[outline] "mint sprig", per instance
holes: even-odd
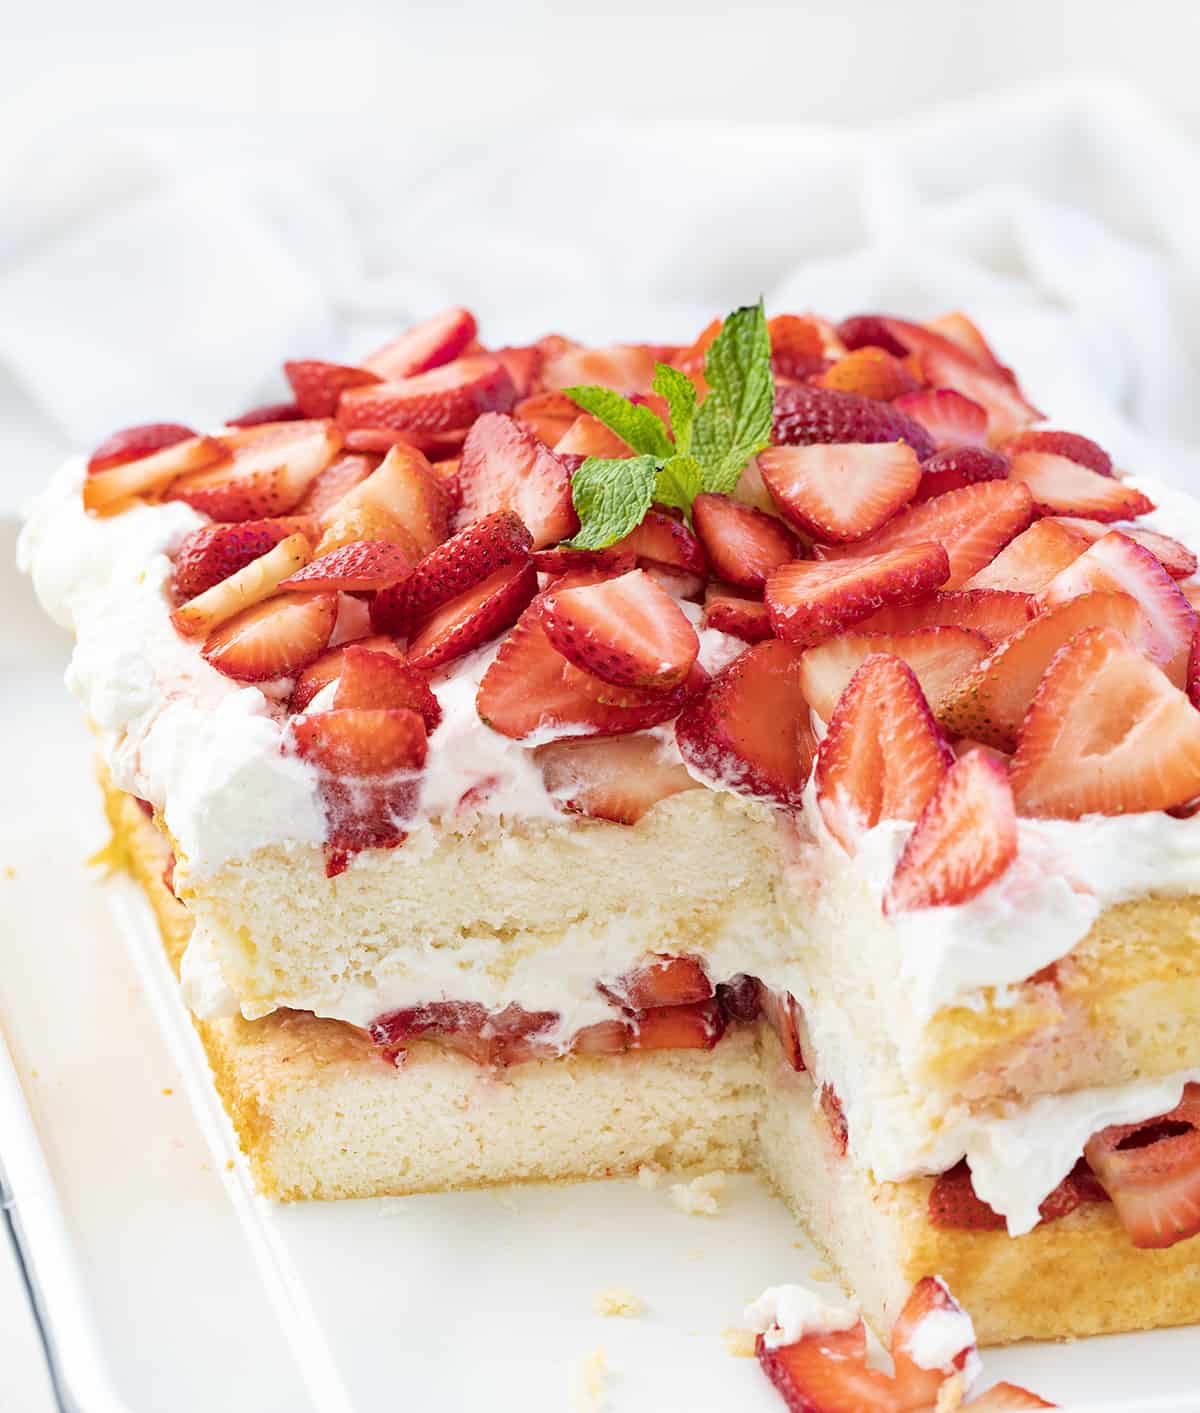
[[[596,549],[612,544],[636,528],[654,501],[690,514],[693,498],[701,492],[731,493],[749,459],[770,443],[774,398],[769,336],[762,301],[732,312],[706,354],[705,375],[709,391],[699,408],[696,386],[686,374],[665,364],[657,364],[652,388],[667,404],[671,431],[655,412],[609,389],[589,385],[565,389],[566,395],[625,441],[638,455],[620,461],[587,457],[572,480],[572,495],[582,528],[568,543],[575,548]]]

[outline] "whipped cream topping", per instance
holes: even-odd
[[[772,1349],[796,1343],[807,1335],[841,1332],[853,1328],[860,1319],[859,1307],[854,1301],[831,1303],[813,1290],[795,1283],[769,1287],[745,1309],[743,1318],[750,1329],[757,1334],[762,1334],[765,1346]]]
[[[907,1353],[914,1363],[923,1369],[950,1374],[955,1373],[955,1361],[966,1352],[967,1356],[962,1372],[965,1393],[975,1383],[981,1370],[973,1322],[965,1310],[957,1304],[944,1280],[938,1275],[934,1279],[951,1302],[950,1306],[938,1306],[927,1311],[907,1333]]]

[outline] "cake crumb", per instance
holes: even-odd
[[[651,1162],[639,1165],[637,1172],[637,1181],[642,1188],[653,1191],[659,1187],[664,1170],[660,1165]]]
[[[756,1337],[752,1331],[736,1327],[727,1327],[720,1332],[727,1351],[732,1357],[743,1358],[754,1358],[756,1350]]]
[[[821,1283],[828,1283],[833,1281],[835,1277],[833,1272],[827,1265],[820,1265],[808,1271],[809,1279]]]
[[[935,1413],[955,1413],[963,1404],[966,1391],[966,1382],[962,1372],[957,1372],[945,1381],[941,1386],[938,1392],[935,1408]]]
[[[225,1166],[227,1171],[232,1171],[235,1166],[235,1161],[231,1158],[227,1160]]]
[[[16,868],[12,865],[6,865],[3,871],[4,877],[11,880],[16,878]]]
[[[598,1347],[589,1355],[574,1362],[569,1369],[568,1388],[572,1413],[602,1413],[605,1401],[604,1386],[608,1372],[607,1359],[603,1347]]]
[[[161,1091],[162,1095],[168,1097],[173,1096],[174,1092],[173,1088],[169,1087],[164,1087]]]
[[[597,1294],[593,1302],[593,1307],[596,1313],[602,1316],[632,1318],[642,1313],[645,1308],[644,1302],[634,1293],[623,1287],[613,1287]]]
[[[677,1208],[686,1214],[710,1216],[717,1215],[721,1210],[720,1199],[723,1194],[727,1176],[719,1170],[700,1176],[687,1183],[673,1184],[670,1189],[671,1198]]]

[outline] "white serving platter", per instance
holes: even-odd
[[[106,840],[87,734],[60,680],[69,644],[37,611],[28,585],[11,570],[14,528],[0,524],[0,731],[5,803],[0,815],[0,1154],[55,1357],[63,1406],[88,1413],[340,1413],[394,1406],[449,1413],[475,1408],[567,1413],[574,1408],[620,1413],[781,1413],[783,1406],[752,1361],[730,1356],[721,1332],[740,1323],[741,1307],[767,1284],[806,1280],[821,1265],[780,1204],[749,1178],[732,1179],[718,1217],[689,1217],[672,1205],[666,1183],[654,1191],[629,1182],[277,1207],[253,1193],[140,894],[123,880],[103,880],[85,861]],[[1007,1377],[1075,1409],[1200,1411],[1200,1328],[985,1352],[986,1381]],[[593,1307],[597,1293],[620,1285],[646,1303],[635,1319],[602,1318]],[[571,1392],[580,1363],[603,1349],[609,1371],[595,1405]]]

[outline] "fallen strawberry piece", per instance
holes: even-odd
[[[331,463],[341,448],[341,436],[333,422],[308,420],[258,425],[223,433],[220,440],[230,457],[213,468],[184,475],[170,485],[166,498],[184,501],[216,521],[237,521],[285,515],[297,506],[316,477]]]
[[[1095,591],[1124,593],[1135,599],[1150,627],[1142,645],[1177,687],[1185,685],[1188,659],[1198,620],[1197,614],[1153,553],[1116,530],[1102,537],[1051,580],[1036,599],[1036,607],[1043,608],[1061,604],[1081,594]]]
[[[979,483],[948,492],[928,502],[907,508],[866,543],[847,546],[818,546],[816,551],[821,559],[834,560],[865,553],[876,554],[905,546],[933,541],[944,547],[951,569],[945,588],[959,588],[979,572],[1008,542],[1028,526],[1033,516],[1032,500],[1025,485],[1006,480]]]
[[[173,557],[172,589],[177,602],[186,602],[243,568],[293,534],[300,533],[311,539],[315,537],[315,527],[306,517],[289,517],[230,524],[206,525],[192,532],[181,542]]]
[[[406,633],[411,625],[427,617],[438,608],[465,593],[506,565],[528,562],[532,537],[514,512],[503,510],[484,516],[431,550],[402,582],[377,594],[371,605],[371,624],[378,632]]]
[[[902,361],[893,354],[881,348],[867,346],[850,352],[834,362],[817,377],[816,382],[820,386],[883,401],[890,401],[902,395],[914,393],[920,386],[919,381]]]
[[[376,635],[340,645],[325,652],[299,674],[296,680],[288,706],[290,714],[302,713],[322,690],[339,679],[346,653],[352,645],[375,654],[386,654],[402,661],[404,656],[403,650],[390,636]],[[408,701],[401,705],[412,706]]]
[[[760,987],[761,1007],[763,1015],[778,1039],[785,1059],[792,1070],[803,1073],[806,1069],[800,1039],[802,1028],[802,1013],[799,1004],[789,992],[770,991]]]
[[[944,549],[936,543],[909,544],[853,559],[822,562],[795,561],[778,567],[767,580],[765,600],[776,636],[796,645],[810,646],[829,638],[867,617],[886,605],[912,602],[945,583],[951,566]]]
[[[898,1400],[891,1378],[868,1364],[865,1329],[860,1319],[850,1330],[809,1334],[795,1343],[770,1347],[763,1335],[759,1335],[755,1352],[761,1367],[793,1413],[904,1413],[904,1406]]]
[[[337,595],[286,594],[270,598],[240,613],[209,636],[202,649],[203,656],[212,666],[225,675],[244,682],[258,682],[296,674],[320,656],[327,645],[337,616]]]
[[[918,1282],[893,1325],[890,1341],[895,1389],[900,1406],[907,1409],[931,1407],[936,1403],[940,1389],[947,1379],[956,1374],[969,1375],[977,1358],[974,1332],[969,1318],[939,1277],[928,1276]],[[952,1353],[945,1364],[935,1368],[926,1368],[916,1359],[920,1351],[920,1330],[923,1323],[931,1318],[940,1331],[946,1327],[947,1317],[954,1317],[954,1327],[961,1331],[962,1347]]]
[[[378,375],[365,368],[344,365],[316,360],[300,360],[284,362],[284,373],[293,390],[296,403],[305,418],[332,418],[336,414],[341,393],[349,388],[373,384],[383,381]]]
[[[208,636],[221,624],[275,594],[282,582],[306,563],[311,555],[311,543],[303,533],[294,533],[277,542],[271,549],[250,559],[234,572],[221,578],[174,610],[170,618],[177,631],[187,637]],[[204,527],[223,530],[233,527]]]
[[[1007,440],[1003,449],[1011,457],[1026,451],[1046,453],[1069,459],[1101,475],[1113,476],[1113,465],[1109,454],[1092,439],[1070,432],[1051,430],[1026,430]]]
[[[890,914],[922,908],[965,903],[1003,875],[1017,856],[1017,832],[1013,793],[1004,768],[989,754],[976,750],[956,759],[921,815],[899,860],[884,900],[884,912]]]
[[[704,575],[708,568],[705,552],[700,542],[683,521],[664,511],[652,507],[635,529],[609,547],[615,553],[635,555],[639,566],[644,569],[661,568],[674,571],[681,575]]]
[[[822,372],[826,362],[825,341],[820,327],[814,319],[801,316],[785,314],[774,316],[767,321],[773,370],[777,377],[800,379]],[[723,324],[718,320],[708,327],[715,332],[697,359],[696,344],[682,354],[682,360],[697,364],[695,371],[702,372],[707,349]]]
[[[715,999],[687,1005],[671,1005],[634,1012],[631,1017],[632,1026],[630,1048],[636,1050],[692,1049],[711,1050],[722,1037],[725,1027],[724,1017]]]
[[[1200,1232],[1200,1084],[1186,1084],[1180,1104],[1168,1113],[1147,1121],[1105,1128],[1085,1145],[1085,1158],[1111,1200],[1134,1246],[1140,1249],[1163,1249]]]
[[[389,381],[408,378],[447,363],[459,357],[476,337],[477,328],[474,316],[464,308],[449,308],[412,327],[399,337],[380,348],[363,360],[362,366],[383,380]]]
[[[516,400],[512,380],[503,365],[491,355],[473,355],[401,379],[345,390],[339,400],[337,419],[344,432],[363,429],[411,433],[435,433],[468,426],[484,412],[507,412]]]
[[[443,711],[424,674],[401,659],[395,651],[377,651],[360,642],[344,646],[339,667],[338,682],[333,701],[333,709],[387,709],[400,708],[415,711],[421,716],[427,732],[432,732],[440,722]]]
[[[195,431],[185,425],[172,423],[153,423],[135,426],[115,432],[103,441],[92,453],[87,464],[87,471],[90,475],[143,458],[185,441],[197,439]]]
[[[310,561],[282,583],[281,588],[306,592],[367,592],[389,588],[405,578],[412,570],[412,561],[409,555],[397,545],[381,541],[357,541]]]
[[[621,459],[633,456],[633,449],[594,416],[584,413],[577,417],[554,445],[555,454],[560,457],[571,456]]]
[[[1112,628],[1092,628],[1077,634],[1051,660],[1022,725],[1012,765],[1012,786],[1021,815],[1040,818],[1078,818],[1086,814],[1123,814],[1168,809],[1200,796],[1200,715],[1185,695]]]
[[[1093,471],[1064,456],[1041,451],[1018,451],[1011,456],[1011,477],[1029,486],[1038,513],[1044,515],[1076,515],[1102,521],[1132,519],[1154,510],[1154,503],[1132,485]]]
[[[699,641],[692,625],[677,604],[645,571],[635,570],[619,577],[576,588],[552,588],[545,597],[542,619],[543,628],[555,648],[578,667],[617,685],[664,689],[676,686],[687,677],[699,653]]]
[[[427,749],[426,727],[419,712],[402,708],[348,708],[297,716],[291,723],[297,754],[333,775],[355,777],[369,777],[389,774],[401,770],[418,770],[424,765]]]
[[[760,642],[774,636],[767,607],[762,600],[748,597],[736,591],[717,584],[710,584],[705,593],[702,626],[720,631],[750,643]]]
[[[525,397],[513,409],[512,417],[525,426],[548,447],[553,447],[565,434],[579,416],[579,407],[563,392],[544,392]]]
[[[933,709],[964,675],[976,667],[989,651],[989,642],[980,634],[964,627],[932,626],[894,634],[845,633],[806,650],[801,662],[801,685],[808,703],[823,721],[829,721],[841,695],[862,663],[872,654],[890,654],[911,668],[925,697]]]
[[[799,683],[799,652],[789,644],[770,640],[747,649],[712,680],[707,689],[685,707],[676,724],[676,738],[684,760],[695,772],[739,794],[766,798],[791,808],[799,808],[817,746]]]
[[[512,510],[529,530],[533,548],[539,549],[569,537],[580,527],[571,496],[570,479],[565,466],[531,432],[510,417],[494,414],[478,418],[464,443],[459,475],[461,506],[457,519],[459,529],[497,510]]]
[[[1108,627],[1123,634],[1130,642],[1140,643],[1146,636],[1146,623],[1134,599],[1122,593],[1091,592],[1062,603],[1026,622],[1018,631],[1001,641],[987,657],[949,686],[934,708],[943,727],[956,735],[966,736],[1006,752],[1014,751],[1024,718],[1045,672],[1055,654],[1078,633],[1087,628]]]
[[[699,786],[682,765],[664,758],[661,742],[650,736],[639,734],[610,738],[556,741],[539,748],[535,754],[547,792],[571,812],[627,825],[633,825],[660,801]],[[666,981],[658,992],[649,986],[632,992],[622,1004],[639,1007],[679,1003],[660,993],[668,987]],[[678,999],[689,1001],[711,996],[710,986],[699,995],[685,995]],[[684,959],[675,958],[669,961],[684,966]]]
[[[1085,522],[1048,517],[1036,521],[1013,539],[965,584],[968,589],[998,589],[1030,594],[1037,594],[1064,568],[1080,556],[1088,546],[1089,538],[1078,526]]]
[[[935,441],[939,449],[955,448],[969,446],[984,447],[987,439],[987,412],[982,406],[952,389],[932,388],[904,394],[895,400],[895,407],[921,424]]]
[[[165,491],[176,479],[203,468],[228,464],[228,452],[222,443],[211,437],[199,436],[173,441],[158,450],[112,462],[107,458],[115,453],[106,454],[106,465],[89,473],[84,482],[82,495],[85,509],[94,514],[110,514],[125,510],[137,497],[155,497]],[[110,438],[106,446],[112,445],[119,438]]]
[[[607,348],[570,348],[546,358],[540,378],[544,387],[552,391],[583,385],[596,385],[609,388],[626,396],[651,393],[655,369],[654,351],[644,345],[618,345]]]
[[[1179,541],[1161,532],[1132,525],[1105,523],[1084,518],[1072,517],[1060,520],[1048,517],[1035,523],[1031,530],[1040,525],[1059,525],[1078,538],[1085,547],[1096,542],[1116,530],[1154,555],[1173,579],[1186,579],[1196,572],[1198,562],[1196,554]]]
[[[1003,1380],[994,1385],[983,1394],[971,1401],[969,1408],[977,1413],[1007,1413],[1011,1410],[1038,1408],[1053,1408],[1058,1406],[1043,1399],[1024,1388]]]
[[[366,479],[342,496],[329,512],[330,530],[317,548],[320,555],[348,543],[345,536],[352,529],[374,528],[377,532],[353,535],[351,539],[381,539],[399,543],[420,559],[443,541],[449,532],[449,518],[445,495],[423,452],[401,442],[390,449],[381,464]]]
[[[715,993],[702,961],[690,957],[658,954],[611,982],[600,984],[600,990],[617,1005],[638,1010],[691,1004],[709,1000]],[[588,742],[593,749],[603,745],[629,747],[647,738],[629,737],[617,742]]]
[[[260,405],[249,409],[235,416],[224,419],[226,427],[241,428],[256,426],[268,423],[303,420],[304,416],[296,402],[292,401]]]
[[[836,390],[799,384],[776,386],[772,442],[781,446],[804,446],[814,444],[904,442],[922,459],[934,452],[934,440],[921,424],[890,404]]]
[[[898,657],[878,651],[864,658],[826,718],[830,725],[817,753],[815,776],[818,804],[826,827],[848,853],[853,854],[862,835],[884,819],[917,820],[946,775],[953,757],[938,729],[914,671]]]
[[[348,454],[338,458],[315,477],[295,509],[297,514],[309,514],[324,522],[336,504],[346,495],[365,480],[379,466],[379,457],[367,454]]]
[[[922,476],[921,466],[912,448],[899,443],[822,445],[769,449],[758,456],[758,469],[782,516],[795,528],[825,541],[859,541],[873,534],[907,504],[916,491]]]
[[[1003,454],[983,447],[964,446],[944,448],[921,463],[922,476],[914,498],[915,503],[921,503],[949,491],[980,482],[1005,479],[1009,474],[1009,461]]]
[[[885,608],[855,626],[857,632],[867,634],[902,634],[929,627],[948,626],[969,629],[994,643],[1017,632],[1026,625],[1032,612],[1033,602],[1030,594],[993,589],[964,589],[933,593],[915,603]]]
[[[530,562],[504,564],[464,593],[442,604],[427,617],[413,623],[408,644],[408,662],[426,672],[440,667],[486,643],[513,625],[537,592],[537,576]]]

